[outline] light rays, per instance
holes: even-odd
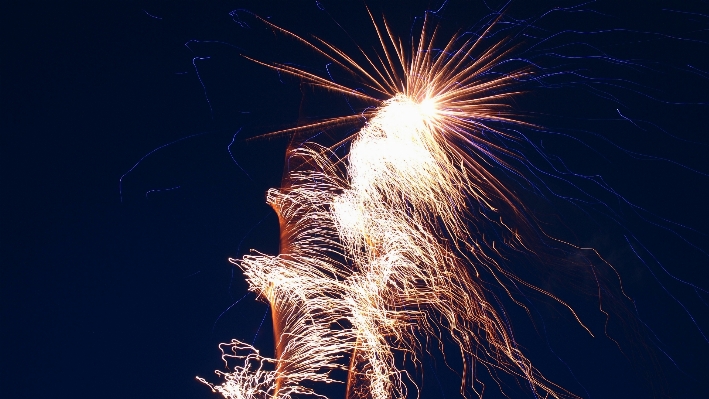
[[[483,396],[485,386],[476,379],[482,366],[501,387],[498,371],[517,379],[536,397],[571,398],[576,396],[543,376],[521,350],[504,315],[500,314],[490,284],[498,286],[522,307],[509,288],[519,283],[565,306],[587,332],[591,332],[567,303],[507,270],[505,250],[538,257],[534,250],[546,236],[517,196],[494,176],[488,165],[492,162],[514,171],[504,157],[519,158],[517,154],[485,139],[484,130],[516,140],[509,132],[494,128],[495,124],[525,125],[508,106],[521,81],[534,75],[532,69],[524,68],[501,73],[497,69],[515,48],[503,40],[487,48],[482,43],[494,23],[479,38],[466,40],[456,35],[439,48],[436,28],[425,19],[420,36],[407,50],[385,20],[379,25],[372,16],[382,53],[370,54],[361,49],[364,65],[321,39],[310,42],[264,20],[268,26],[291,37],[353,74],[371,94],[366,94],[290,65],[255,62],[299,78],[305,83],[364,101],[373,105],[360,115],[333,118],[271,133],[278,135],[325,128],[367,120],[359,132],[350,137],[349,154],[341,159],[332,148],[294,141],[287,154],[290,166],[283,179],[283,188],[269,190],[267,201],[280,216],[281,244],[279,256],[256,254],[232,261],[245,272],[250,289],[271,305],[276,343],[275,358],[262,357],[255,348],[236,340],[222,346],[224,360],[229,362],[233,372],[218,372],[226,381],[218,385],[201,380],[227,398],[293,398],[305,396],[325,397],[310,386],[314,383],[343,383],[347,398],[406,398],[416,383],[396,357],[403,353],[416,363],[422,349],[421,336],[437,338],[444,330],[459,347],[463,364],[461,392]],[[479,232],[493,224],[501,236],[490,238]],[[346,382],[330,377],[334,370],[346,370]]]

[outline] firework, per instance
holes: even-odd
[[[278,214],[281,233],[280,253],[276,256],[254,253],[232,262],[243,270],[251,290],[270,305],[276,340],[274,358],[263,357],[255,347],[235,340],[220,347],[231,372],[217,372],[225,381],[218,385],[199,379],[227,398],[293,398],[305,396],[325,397],[312,387],[314,383],[343,384],[347,398],[405,398],[416,383],[401,363],[401,357],[418,364],[427,339],[441,342],[442,331],[459,347],[463,365],[461,391],[483,396],[483,385],[476,382],[481,367],[502,386],[496,375],[500,372],[517,379],[537,397],[569,398],[577,396],[546,378],[530,362],[518,345],[489,285],[497,285],[526,310],[511,291],[522,285],[561,304],[589,334],[593,335],[568,303],[511,272],[506,262],[510,254],[549,259],[560,253],[553,262],[561,263],[568,249],[582,250],[546,234],[516,194],[497,178],[490,165],[496,165],[515,175],[521,175],[510,161],[522,156],[486,138],[491,134],[513,141],[521,138],[495,125],[533,126],[519,118],[508,102],[519,93],[520,82],[535,78],[535,70],[530,67],[499,71],[516,47],[504,39],[491,46],[482,45],[495,22],[481,35],[470,40],[459,34],[441,43],[436,25],[425,19],[419,37],[408,47],[394,35],[388,23],[371,18],[381,46],[379,53],[361,52],[362,63],[321,39],[309,41],[261,19],[269,27],[304,44],[355,77],[365,90],[357,90],[291,65],[253,61],[316,86],[370,104],[361,114],[327,119],[275,132],[269,135],[296,134],[286,154],[289,163],[281,188],[268,191],[267,202]],[[344,157],[335,151],[343,142],[329,147],[297,139],[297,133],[359,123],[365,123],[357,133],[345,139],[350,149]],[[333,377],[337,369],[348,373],[345,381]],[[493,225],[494,238],[483,235]]]

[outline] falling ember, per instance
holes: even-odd
[[[474,382],[481,366],[493,377],[499,371],[520,380],[538,397],[568,398],[576,396],[544,377],[522,353],[504,317],[492,303],[486,284],[523,285],[563,304],[574,317],[574,310],[560,299],[512,274],[504,265],[499,242],[485,238],[477,230],[483,225],[495,225],[507,250],[533,255],[543,231],[533,223],[525,206],[488,170],[488,161],[513,169],[502,158],[517,156],[487,140],[481,131],[510,136],[489,126],[494,123],[525,124],[514,117],[505,102],[515,94],[515,83],[533,73],[523,69],[502,74],[490,73],[512,50],[504,41],[490,48],[481,48],[482,36],[474,41],[455,36],[442,48],[435,48],[436,30],[425,21],[418,41],[407,51],[385,23],[382,28],[375,23],[383,53],[365,57],[367,65],[360,65],[337,48],[317,39],[317,46],[263,20],[274,29],[305,44],[360,79],[372,96],[285,64],[263,65],[301,78],[304,82],[373,103],[362,115],[330,119],[272,134],[283,134],[347,124],[366,118],[365,126],[350,138],[350,152],[342,159],[331,149],[311,142],[293,142],[286,155],[290,163],[281,188],[268,190],[267,201],[279,215],[281,234],[280,255],[253,254],[232,262],[243,270],[251,290],[270,304],[275,332],[275,358],[262,357],[257,349],[237,340],[221,345],[224,360],[229,362],[232,372],[216,372],[225,380],[220,384],[204,383],[227,398],[289,398],[309,396],[325,397],[311,388],[312,383],[343,383],[347,399],[370,397],[374,399],[405,398],[412,382],[396,354],[404,354],[416,362],[422,349],[421,337],[437,338],[444,330],[459,347],[463,362],[461,390],[483,395]],[[347,381],[339,381],[331,375],[334,370],[347,371]],[[482,281],[482,274],[495,281]]]

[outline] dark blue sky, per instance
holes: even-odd
[[[0,396],[10,398],[68,397],[143,398],[215,398],[194,376],[217,380],[212,371],[222,366],[216,344],[235,338],[254,343],[268,353],[273,344],[265,305],[250,295],[232,307],[247,291],[241,273],[226,261],[254,249],[274,255],[278,247],[277,219],[264,202],[266,188],[279,186],[287,138],[244,142],[248,138],[310,118],[349,112],[342,97],[319,93],[242,58],[241,53],[268,61],[292,62],[326,74],[326,61],[265,29],[243,10],[252,11],[302,35],[315,34],[353,50],[344,30],[366,49],[376,45],[362,2],[287,1],[228,1],[199,5],[190,2],[94,2],[90,5],[12,2],[1,7],[3,34],[0,70],[3,231],[0,277],[0,332],[2,339]],[[548,131],[526,136],[580,174],[599,175],[624,198],[645,210],[633,209],[598,186],[578,179],[578,190],[589,190],[606,204],[564,208],[564,201],[550,200],[563,222],[576,232],[579,245],[596,246],[617,268],[636,305],[626,302],[644,339],[619,339],[622,347],[646,347],[658,360],[649,372],[669,398],[709,397],[709,342],[701,336],[709,331],[709,294],[672,279],[651,256],[677,277],[709,290],[709,209],[708,148],[709,96],[709,4],[705,1],[622,1],[599,1],[575,10],[545,12],[581,2],[513,2],[505,15],[512,28],[536,20],[521,39],[529,49],[519,57],[565,74],[533,84],[514,106]],[[540,300],[536,332],[522,310],[509,308],[516,334],[535,364],[552,379],[580,396],[596,398],[649,397],[646,377],[603,333],[603,318],[593,297],[579,293],[576,302],[598,335],[592,339],[564,312]],[[480,28],[479,21],[500,4],[472,0],[452,2],[440,11],[441,25],[452,31]],[[415,18],[441,6],[436,2],[367,2],[377,16],[384,12],[405,38]],[[446,370],[428,371],[431,362],[424,364],[424,395],[454,397],[458,383]],[[547,283],[572,298],[575,292],[552,278]],[[542,178],[558,193],[568,189]],[[492,386],[485,397],[501,397]],[[513,399],[525,395],[510,387]],[[649,263],[639,262],[632,249]]]

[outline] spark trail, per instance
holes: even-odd
[[[243,270],[251,290],[270,304],[276,340],[275,358],[263,357],[254,346],[235,340],[220,347],[231,372],[216,371],[224,380],[220,385],[200,380],[228,399],[320,397],[311,383],[344,383],[347,398],[406,398],[415,382],[400,362],[402,355],[416,364],[424,349],[422,336],[437,340],[443,330],[458,345],[463,361],[461,392],[483,396],[484,385],[476,380],[482,367],[502,386],[496,375],[500,372],[519,380],[535,397],[572,398],[577,396],[544,377],[521,351],[489,285],[501,286],[514,302],[526,309],[512,294],[513,287],[524,286],[561,304],[590,333],[572,308],[561,299],[513,274],[505,264],[507,253],[542,258],[536,248],[567,246],[544,233],[518,197],[491,173],[491,163],[517,173],[507,161],[521,156],[487,140],[484,132],[520,140],[505,130],[494,128],[495,124],[526,125],[512,111],[508,100],[517,94],[518,81],[534,77],[532,68],[495,72],[515,48],[504,40],[488,48],[481,43],[494,24],[476,40],[455,36],[438,48],[437,28],[427,19],[417,40],[408,48],[394,36],[387,22],[378,23],[371,17],[382,47],[379,54],[360,53],[367,63],[361,64],[335,47],[317,38],[311,42],[261,19],[269,27],[300,42],[359,79],[369,95],[295,67],[254,61],[318,87],[372,104],[363,114],[329,119],[272,133],[278,135],[325,129],[366,120],[363,127],[349,138],[349,154],[340,158],[333,148],[294,139],[286,155],[290,163],[281,188],[268,190],[267,201],[279,216],[281,235],[280,254],[275,256],[256,253],[232,262]],[[331,376],[335,370],[345,370],[348,378],[342,382]],[[494,226],[497,238],[485,237],[486,226]]]

